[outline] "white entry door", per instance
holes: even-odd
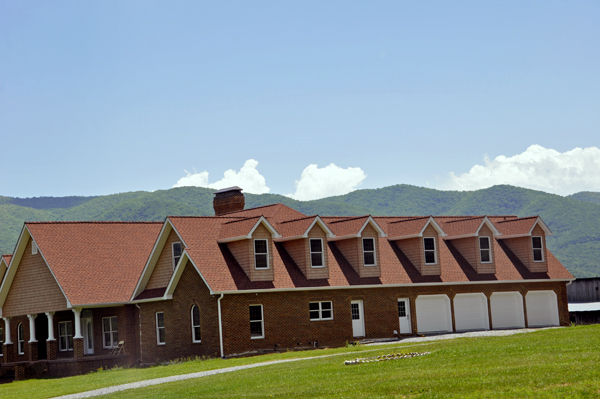
[[[351,303],[352,327],[353,329],[353,337],[364,337],[365,335],[364,315],[363,304],[363,300],[352,300]]]
[[[84,354],[89,355],[94,354],[93,330],[93,318],[82,318],[81,321],[83,329],[84,345]]]
[[[399,318],[400,334],[412,334],[412,327],[410,317],[410,303],[408,298],[402,298],[398,300],[398,314]]]

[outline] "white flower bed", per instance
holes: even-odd
[[[409,358],[426,355],[432,352],[421,352],[423,353],[415,352],[411,353],[398,353],[378,356],[366,358],[359,358],[352,360],[348,360],[343,363],[346,365],[351,365],[365,363],[370,363],[375,362],[392,360]]]

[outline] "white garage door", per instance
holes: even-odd
[[[490,300],[492,316],[492,326],[494,329],[513,328],[525,328],[524,317],[523,302],[522,295],[518,292],[496,292],[491,295]]]
[[[457,331],[478,330],[489,330],[489,319],[487,297],[482,293],[471,293],[469,294],[457,294],[454,299],[454,312],[456,328]]]
[[[450,301],[447,295],[422,295],[417,297],[416,302],[417,328],[419,333],[436,332],[452,332],[452,321],[451,316]]]
[[[526,295],[527,321],[529,327],[554,326],[559,326],[559,318],[556,292],[549,290],[551,291],[529,291]]]

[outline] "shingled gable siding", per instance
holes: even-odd
[[[363,229],[361,237],[345,239],[333,242],[360,277],[378,277],[381,275],[380,270],[380,255],[377,231],[368,223],[367,226]],[[371,237],[375,239],[376,266],[364,266],[363,249],[363,245],[362,238]]]
[[[307,279],[325,279],[329,278],[329,272],[327,254],[327,239],[326,234],[318,224],[315,224],[308,234],[308,238],[302,238],[283,242],[283,246]],[[323,257],[324,267],[315,268],[311,267],[310,242],[310,238],[318,238],[322,239],[323,251]]]
[[[251,281],[270,281],[274,280],[273,261],[273,245],[270,231],[261,224],[254,231],[251,239],[246,239],[227,243],[228,248],[242,268]],[[260,270],[255,269],[254,250],[254,239],[267,239],[268,243],[269,261],[269,268]]]
[[[437,231],[430,223],[423,233],[423,237],[419,237],[395,241],[396,244],[415,267],[422,275],[441,275],[441,262],[439,249],[441,244],[442,244]],[[425,261],[424,246],[423,239],[425,237],[435,237],[436,264],[426,266]]]
[[[168,237],[166,242],[158,259],[152,274],[145,288],[146,289],[162,288],[167,286],[172,275],[173,271],[173,255],[172,244],[175,242],[180,242],[181,240],[174,230],[172,230]]]
[[[480,231],[479,236],[452,240],[449,242],[454,246],[477,273],[484,274],[495,273],[494,238],[491,230],[484,224]],[[486,236],[490,238],[491,257],[492,263],[481,263],[481,260],[479,244],[479,237],[483,237]]]
[[[39,251],[36,255],[32,255],[31,251],[32,241],[30,239],[26,247],[2,310],[4,317],[14,316],[46,312],[67,309],[67,301],[56,281]]]
[[[352,335],[351,300],[364,300],[365,338],[395,338],[394,330],[399,331],[397,298],[410,298],[412,334],[417,334],[417,320],[415,302],[418,295],[446,294],[452,302],[457,293],[483,293],[488,299],[488,312],[491,316],[489,308],[489,298],[493,292],[520,291],[524,297],[529,290],[554,290],[558,298],[560,325],[569,326],[569,317],[566,298],[566,286],[565,282],[529,283],[524,282],[511,284],[486,284],[435,286],[387,287],[378,288],[260,293],[226,295],[222,301],[224,341],[224,351],[226,356],[250,352],[312,347],[315,341],[321,346],[338,347],[356,339]],[[251,305],[263,305],[264,339],[251,339],[248,307]],[[332,301],[334,317],[331,321],[310,321],[309,312],[309,303],[315,301]]]
[[[141,338],[141,364],[161,362],[178,358],[194,356],[205,356],[216,357],[220,356],[217,297],[211,296],[207,287],[193,266],[189,262],[185,268],[171,300],[141,303],[140,308],[142,333]],[[201,343],[192,343],[191,316],[191,308],[194,304],[198,306],[200,311]],[[164,312],[165,322],[165,345],[157,345],[155,312]]]
[[[531,272],[547,272],[547,251],[545,235],[543,230],[537,224],[532,232],[532,236],[541,236],[543,244],[544,262],[534,262],[533,259],[532,240],[530,236],[505,239],[503,241],[508,247]]]

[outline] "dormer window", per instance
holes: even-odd
[[[364,266],[376,266],[375,247],[375,242],[374,238],[363,238],[363,254]]]
[[[532,237],[533,258],[534,262],[542,262],[544,261],[543,252],[543,248],[542,237],[538,236],[537,236]]]
[[[174,270],[179,261],[181,257],[182,253],[182,246],[181,242],[175,242],[172,244],[173,264],[173,268]]]
[[[310,239],[310,249],[311,263],[311,267],[324,267],[323,256],[323,248],[322,239]]]
[[[269,269],[268,254],[268,240],[264,239],[256,239],[254,242],[255,269]]]
[[[490,237],[485,236],[483,237],[479,237],[480,257],[481,264],[482,263],[491,263],[492,261],[491,256]]]
[[[424,246],[425,264],[437,264],[436,257],[435,242],[435,238],[433,237],[425,237],[423,238]]]

